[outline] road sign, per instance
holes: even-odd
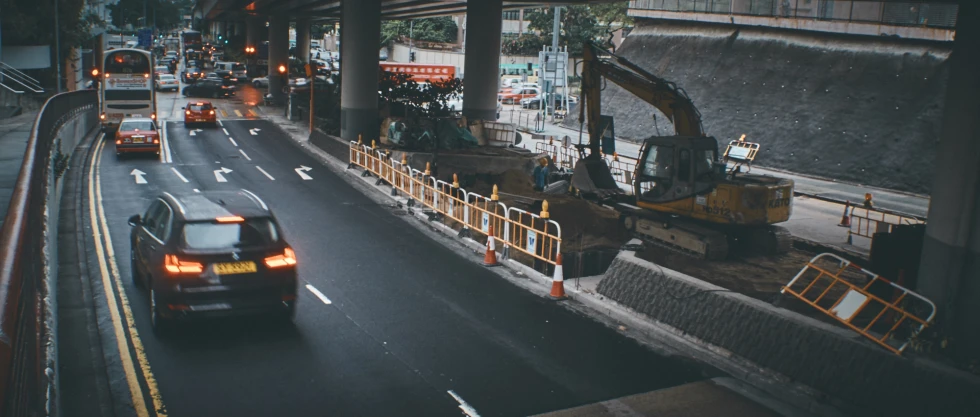
[[[528,230],[526,241],[526,250],[531,253],[536,253],[537,236],[536,231]]]
[[[138,45],[142,47],[150,47],[152,44],[153,33],[151,29],[140,29],[137,34]]]
[[[482,216],[481,229],[484,234],[489,233],[489,229],[490,219],[489,213],[484,212]]]

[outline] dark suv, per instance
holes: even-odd
[[[265,203],[254,194],[246,190],[234,191],[208,191],[178,195],[164,193],[152,202],[143,216],[135,215],[130,218],[132,278],[135,286],[148,288],[151,321],[155,333],[165,331],[173,321],[199,315],[216,316],[255,312],[273,312],[291,320],[295,313],[297,294],[297,273],[295,253],[285,241],[277,221]]]

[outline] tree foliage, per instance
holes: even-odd
[[[147,18],[147,25],[153,25],[155,20],[156,27],[163,29],[170,29],[180,24],[182,16],[182,9],[190,8],[193,3],[189,0],[170,1],[166,0],[119,0],[117,4],[107,4],[106,8],[110,13],[111,24],[119,28],[123,28],[128,24],[135,27],[142,26],[140,20],[143,16],[145,1]]]
[[[412,22],[399,20],[393,21],[386,21],[382,23],[381,32],[381,42],[382,46],[386,45],[390,42],[398,39],[402,36],[409,37],[411,34],[412,40],[422,41],[451,43],[457,41],[457,26],[454,20],[450,17],[435,17],[433,18],[416,19]]]
[[[561,15],[561,31],[559,35],[559,46],[568,48],[570,55],[579,57],[586,42],[597,42],[606,46],[611,46],[611,40],[613,32],[632,24],[632,20],[627,14],[628,2],[622,2],[587,5],[573,5],[562,8]],[[540,45],[550,45],[552,37],[554,16],[554,8],[543,8],[525,14],[525,18],[529,21],[529,28],[535,31],[540,40]],[[540,46],[534,50],[523,50],[523,55],[534,55],[540,50]],[[526,40],[522,43],[529,46],[535,43],[530,40]]]
[[[436,118],[450,116],[451,112],[445,103],[449,100],[460,97],[463,91],[463,83],[462,79],[454,78],[449,80],[426,83],[419,83],[414,80],[411,74],[397,73],[382,71],[379,81],[379,100],[382,105],[387,105],[389,109],[399,107],[411,108],[414,113],[422,117]]]
[[[54,68],[58,61],[56,57],[67,60],[74,49],[92,38],[89,29],[92,25],[101,25],[101,19],[96,15],[83,11],[86,0],[58,0],[58,26],[55,30],[54,2],[37,2],[26,0],[0,0],[0,27],[2,27],[2,40],[5,45],[50,45],[52,53],[51,60],[53,66],[42,76],[45,85],[53,85],[56,72]],[[56,31],[58,34],[61,48],[58,55],[54,55]]]

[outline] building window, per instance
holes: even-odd
[[[503,20],[519,20],[520,18],[520,11],[503,11],[502,16]]]

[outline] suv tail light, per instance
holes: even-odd
[[[165,269],[172,274],[198,274],[203,272],[203,264],[195,262],[182,261],[177,258],[176,255],[165,255]]]
[[[270,268],[277,268],[291,266],[296,265],[297,261],[294,251],[290,248],[286,247],[283,254],[265,258],[265,264]]]

